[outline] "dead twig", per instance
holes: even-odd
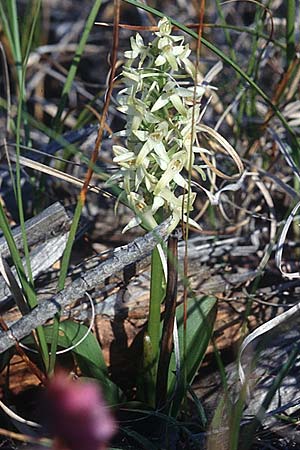
[[[48,300],[41,303],[28,314],[12,325],[8,331],[0,333],[0,353],[1,353],[14,346],[17,341],[30,334],[37,326],[45,324],[47,320],[53,318],[56,313],[80,298],[84,295],[86,291],[90,291],[112,275],[122,270],[127,266],[136,262],[150,254],[153,249],[157,244],[162,242],[167,236],[171,219],[169,218],[151,232],[142,237],[137,238],[132,242],[125,246],[120,247],[114,250],[112,257],[105,261],[95,268],[83,274],[77,279],[57,295]]]

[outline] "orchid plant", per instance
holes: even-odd
[[[134,212],[136,216],[128,223],[123,232],[142,223],[145,228],[152,229],[157,225],[157,213],[163,210],[163,216],[172,216],[170,231],[175,228],[181,219],[197,228],[200,226],[189,217],[196,195],[184,175],[192,168],[196,170],[203,178],[206,165],[195,156],[203,151],[199,145],[197,134],[197,126],[204,112],[201,108],[201,100],[211,80],[223,67],[219,62],[199,84],[200,75],[189,58],[191,51],[188,44],[184,43],[184,37],[171,35],[172,27],[167,17],[158,22],[158,30],[153,41],[146,45],[140,33],[131,38],[131,50],[125,52],[126,62],[122,72],[125,86],[118,94],[118,109],[127,116],[126,128],[117,134],[126,137],[126,146],[118,145],[113,146],[114,157],[113,161],[119,165],[119,170],[110,178],[109,183],[118,183],[122,189],[126,202]]]
[[[198,185],[189,177],[192,171],[196,171],[203,180],[209,175],[209,180],[213,179],[214,161],[213,153],[201,146],[199,136],[203,134],[217,141],[222,148],[221,152],[229,154],[234,160],[239,159],[233,148],[214,130],[200,123],[205,110],[202,99],[213,78],[222,68],[222,63],[216,64],[203,79],[197,66],[189,59],[191,52],[188,44],[184,42],[184,37],[172,34],[172,25],[166,17],[158,22],[158,29],[152,41],[146,44],[140,34],[131,38],[131,50],[125,52],[126,61],[122,73],[125,86],[118,94],[118,108],[126,117],[126,128],[117,134],[125,139],[125,145],[113,145],[114,161],[120,168],[109,180],[109,184],[118,184],[122,190],[121,198],[132,210],[136,214],[122,232],[141,224],[145,229],[152,230],[165,218],[171,216],[170,232],[177,226],[180,220],[197,228],[201,228],[190,216],[196,196],[193,187]],[[143,384],[141,397],[155,408],[155,389],[158,378],[158,363],[160,351],[161,333],[160,319],[161,305],[165,295],[166,264],[162,249],[158,246],[152,253],[149,315],[147,329],[144,336]],[[217,169],[214,174],[227,179],[231,179]],[[199,185],[204,192],[211,196],[211,192]]]

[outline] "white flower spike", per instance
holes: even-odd
[[[158,29],[153,40],[146,45],[139,34],[131,38],[131,50],[124,53],[128,61],[123,70],[123,80],[126,86],[118,94],[119,110],[126,115],[126,128],[120,133],[126,137],[126,146],[114,145],[113,150],[115,155],[114,160],[120,167],[119,171],[110,178],[109,183],[117,183],[123,188],[128,204],[136,214],[123,231],[143,223],[147,228],[156,227],[158,211],[160,218],[172,215],[171,229],[175,228],[181,219],[199,228],[198,224],[188,217],[196,197],[185,177],[188,172],[191,158],[192,168],[203,172],[204,168],[212,170],[200,160],[203,149],[198,150],[197,128],[203,113],[201,109],[201,100],[211,80],[223,68],[220,62],[203,78],[196,74],[196,67],[189,58],[191,51],[182,36],[172,35],[172,25],[166,17],[158,22]],[[197,157],[198,163],[193,164]],[[199,83],[201,77],[204,81]]]

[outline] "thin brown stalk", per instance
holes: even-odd
[[[193,95],[194,97],[194,103],[196,103],[196,94],[199,63],[200,59],[201,47],[201,39],[203,31],[203,24],[205,8],[205,0],[200,0],[199,15],[199,20],[198,33],[196,54],[195,71],[195,86]],[[186,280],[188,276],[188,235],[189,231],[188,220],[183,227],[183,234],[185,241],[184,269],[184,279]],[[187,301],[188,289],[186,283],[184,283],[184,292],[183,296],[184,306],[184,329],[186,333],[187,321]],[[194,134],[195,118],[195,112],[193,108],[192,119],[192,135]],[[189,179],[191,176],[191,169],[192,171],[191,163],[192,159],[190,156]],[[190,150],[192,153],[192,148]],[[189,207],[187,209],[189,212]]]
[[[299,65],[299,58],[295,57],[291,62],[288,68],[277,85],[275,86],[274,93],[272,99],[272,103],[277,106],[287,86],[293,75],[294,71]],[[264,130],[266,128],[270,120],[274,117],[274,111],[270,107],[267,113],[263,125]]]
[[[183,236],[185,243],[184,255],[183,268],[184,283],[183,302],[183,333],[184,337],[183,344],[183,354],[186,355],[186,351],[187,323],[187,311],[188,289],[188,285],[186,281],[188,278],[188,241],[189,229],[188,218],[185,224],[182,220]],[[196,104],[196,93],[198,81],[198,71],[200,58],[201,48],[201,40],[203,29],[203,23],[205,8],[205,0],[200,0],[199,9],[199,22],[197,42],[196,56],[195,69],[195,79],[193,97],[194,104]],[[191,139],[190,151],[188,177],[188,182],[190,187],[191,182],[192,166],[192,153],[193,139]],[[194,136],[195,122],[195,108],[193,108],[192,115],[192,120],[191,135]],[[187,198],[187,216],[189,215],[190,205],[190,195],[188,191]],[[183,374],[184,384],[187,384],[187,380],[186,365],[185,365]]]
[[[120,0],[114,0],[114,9],[115,13],[114,16],[113,39],[113,44],[111,62],[111,68],[108,81],[108,87],[103,108],[103,110],[99,124],[99,129],[93,152],[90,161],[91,163],[86,173],[84,183],[80,193],[80,200],[83,206],[84,202],[85,203],[88,190],[90,183],[94,170],[93,168],[98,158],[106,122],[106,118],[108,111],[112,93],[113,88],[117,62],[117,53],[119,42],[119,31],[120,9]]]
[[[118,28],[120,28],[132,31],[146,31],[157,32],[159,29],[157,25],[152,25],[148,26],[140,25],[124,24],[120,23]],[[100,26],[105,27],[113,27],[113,23],[101,22],[97,22],[94,24]],[[189,23],[184,25],[188,28],[195,29],[199,29],[199,23]],[[205,23],[204,22],[203,27],[207,27],[212,28],[216,25],[213,24]],[[179,28],[175,26],[171,27],[174,29],[178,29]]]

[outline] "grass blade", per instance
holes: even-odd
[[[295,29],[296,7],[296,1],[294,0],[287,0],[287,6],[286,4],[287,9],[286,24],[286,53],[287,67],[291,64],[295,56]]]
[[[67,99],[73,83],[78,67],[80,61],[88,38],[97,16],[99,10],[103,0],[95,0],[92,8],[88,17],[80,40],[78,44],[77,51],[74,57],[70,68],[67,77],[62,93],[59,105],[57,111],[56,115],[53,121],[53,130],[59,130],[59,125],[62,114],[67,102]]]
[[[267,393],[255,417],[250,424],[246,428],[243,438],[243,447],[245,450],[249,450],[252,444],[255,432],[258,427],[261,423],[270,404],[276,392],[279,388],[284,378],[288,373],[293,366],[299,353],[299,346],[295,345],[291,351],[287,360],[283,365],[279,372],[276,376],[274,381]],[[238,443],[237,441],[233,450],[238,449]]]

